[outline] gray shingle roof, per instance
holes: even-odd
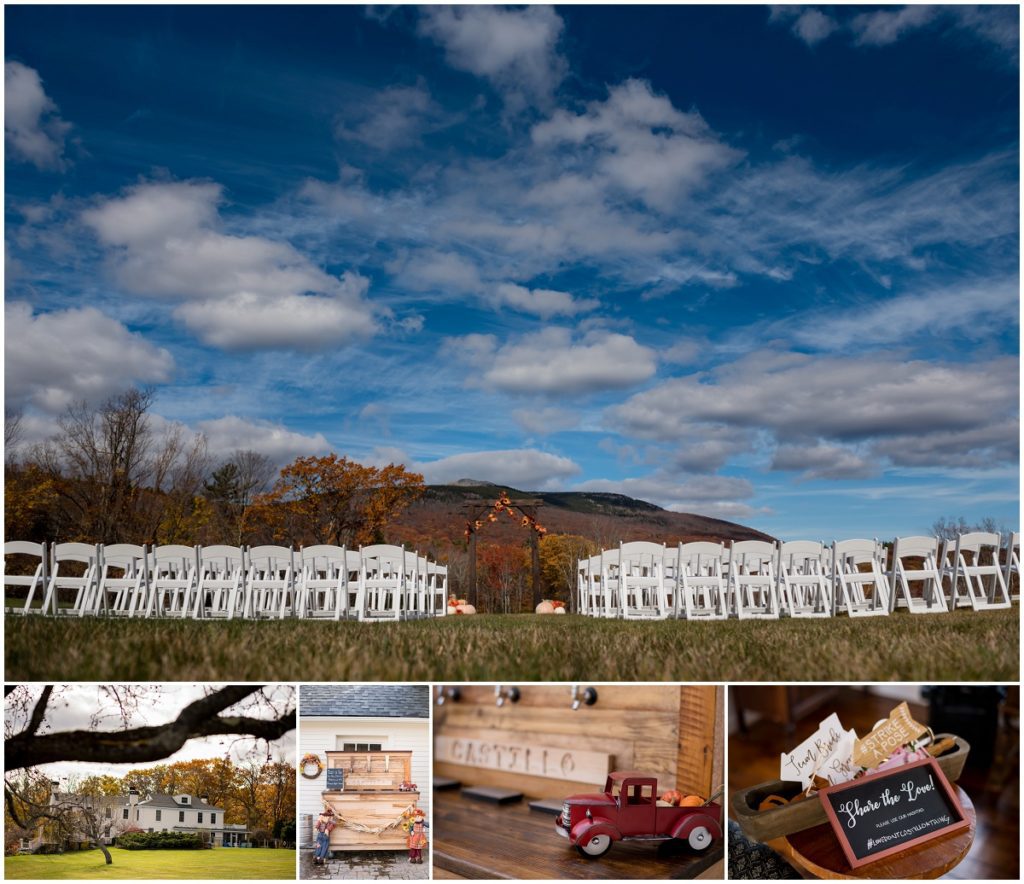
[[[429,718],[430,693],[429,686],[391,685],[300,685],[300,716],[304,718],[317,717],[365,717],[388,718]]]
[[[203,811],[207,810],[216,811],[223,809],[209,804],[203,801],[198,797],[192,796],[189,804],[183,804],[170,795],[162,793],[158,793],[145,800],[139,802],[139,806],[166,808],[172,807],[180,809],[191,809]]]

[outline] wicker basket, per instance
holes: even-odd
[[[761,784],[732,793],[730,802],[732,818],[739,824],[747,837],[757,841],[764,842],[829,822],[819,800],[809,799],[759,812],[758,807],[764,798],[773,794],[788,798],[798,795],[802,791],[799,783],[778,780]],[[948,734],[935,735],[936,742],[949,736],[955,740],[955,747],[936,759],[947,779],[954,783],[961,775],[970,747],[964,739]]]

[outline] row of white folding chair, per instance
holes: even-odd
[[[41,605],[48,586],[49,578],[49,551],[46,544],[23,541],[9,541],[4,544],[5,565],[4,570],[4,587],[6,600],[8,588],[20,591],[24,589],[26,593],[24,602],[5,606],[5,613],[28,613],[36,610],[33,606],[37,599]],[[6,556],[28,557],[37,560],[32,564],[32,574],[8,574]]]
[[[297,580],[295,552],[279,545],[248,548],[224,546],[190,547],[177,545],[161,546],[149,551],[138,545],[55,544],[50,565],[46,545],[14,542],[5,544],[5,555],[32,555],[40,560],[33,576],[5,575],[5,585],[29,587],[25,603],[12,610],[30,612],[37,596],[46,593],[41,611],[82,616],[99,613],[128,616],[204,617],[218,619],[301,616],[309,612],[308,607],[299,612],[300,583],[311,569],[306,566]],[[337,592],[332,603],[339,613],[351,611],[358,616],[425,616],[442,613],[446,609],[447,569],[398,547],[382,546],[348,554],[341,548],[321,548],[341,551],[347,567],[335,570],[347,588],[349,571],[356,575],[355,586],[370,589],[342,599]],[[75,598],[70,607],[58,608],[60,590],[75,590]],[[60,567],[73,562],[81,564],[82,574],[71,575]],[[315,548],[303,554],[303,565],[316,559]]]

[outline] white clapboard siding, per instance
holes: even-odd
[[[299,776],[299,798],[298,815],[301,828],[303,814],[317,815],[322,808],[321,792],[326,789],[326,752],[341,748],[338,737],[358,738],[362,740],[382,738],[382,752],[389,750],[412,750],[411,777],[420,790],[420,806],[428,812],[431,792],[430,781],[430,727],[428,719],[301,717],[298,759],[310,752],[317,753],[325,767],[325,771],[315,780]],[[304,841],[306,833],[299,830],[300,843]]]

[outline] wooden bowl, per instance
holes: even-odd
[[[733,793],[730,800],[731,814],[747,837],[760,842],[764,842],[829,822],[817,796],[812,796],[798,802],[763,811],[757,810],[761,802],[768,795],[776,794],[788,799],[797,796],[802,790],[799,783],[778,780],[764,783]],[[935,735],[935,742],[947,737],[952,737],[956,743],[955,747],[936,759],[947,779],[954,783],[961,775],[970,747],[964,739],[948,734]]]

